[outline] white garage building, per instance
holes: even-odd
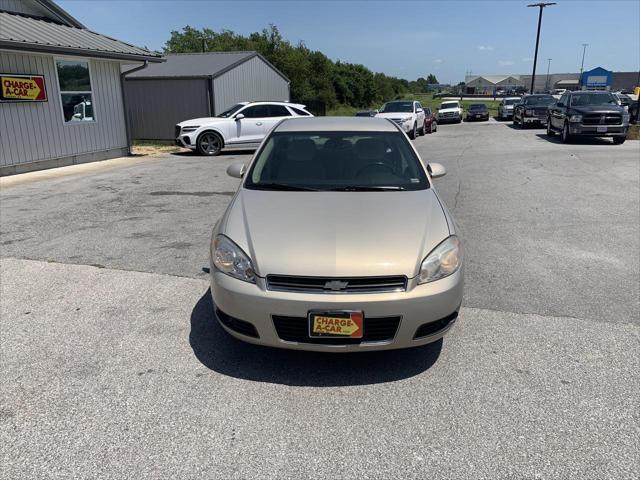
[[[149,62],[162,62],[160,55],[88,30],[78,21],[50,0],[0,0],[0,176],[53,167],[106,159],[126,155],[129,147],[128,130],[126,123],[121,70],[123,65],[144,67]]]

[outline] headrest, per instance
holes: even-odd
[[[355,145],[357,155],[360,159],[371,160],[380,160],[384,158],[386,150],[385,143],[381,140],[374,138],[365,138],[357,141]]]
[[[310,139],[299,139],[293,141],[289,146],[287,154],[287,158],[292,161],[304,162],[313,160],[316,153],[316,145],[314,141]]]

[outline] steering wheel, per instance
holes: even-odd
[[[361,176],[365,172],[369,170],[385,170],[392,174],[396,174],[395,173],[394,169],[390,166],[382,162],[374,162],[376,163],[371,163],[364,166],[357,171],[356,176],[357,177]]]

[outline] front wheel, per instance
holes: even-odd
[[[425,122],[423,122],[422,127],[419,131],[419,135],[422,136],[424,136],[426,133],[426,127]]]
[[[210,156],[215,156],[219,155],[222,149],[223,143],[221,137],[217,134],[213,132],[205,132],[199,136],[196,144],[197,148],[197,152],[201,155]]]
[[[413,140],[414,139],[416,138],[417,134],[417,123],[414,123],[413,129],[409,132],[409,138]]]
[[[550,137],[555,135],[555,133],[552,128],[551,125],[551,120],[549,117],[547,120],[546,131],[546,135]]]
[[[565,122],[562,132],[562,136],[561,136],[563,143],[570,143],[571,141],[571,136],[569,132],[569,127],[567,122]]]
[[[617,145],[623,144],[625,142],[626,138],[625,136],[617,136],[613,137],[613,143]]]

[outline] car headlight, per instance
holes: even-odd
[[[407,122],[411,120],[411,117],[404,117],[400,119],[401,123],[403,123]]]
[[[431,251],[423,261],[420,270],[418,283],[423,284],[444,278],[456,272],[462,264],[463,258],[463,252],[462,245],[457,236],[454,235],[447,238]]]
[[[623,122],[629,122],[630,120],[630,115],[628,111],[623,113]]]
[[[578,114],[573,114],[575,115],[571,115],[569,119],[570,122],[578,123],[582,121],[582,115]]]
[[[251,283],[255,283],[255,273],[251,261],[241,248],[224,235],[217,235],[213,242],[212,249],[212,258],[215,268],[221,272],[235,278]]]
[[[198,126],[184,126],[186,127],[182,127],[182,132],[185,133],[192,132],[198,129],[200,127]]]

